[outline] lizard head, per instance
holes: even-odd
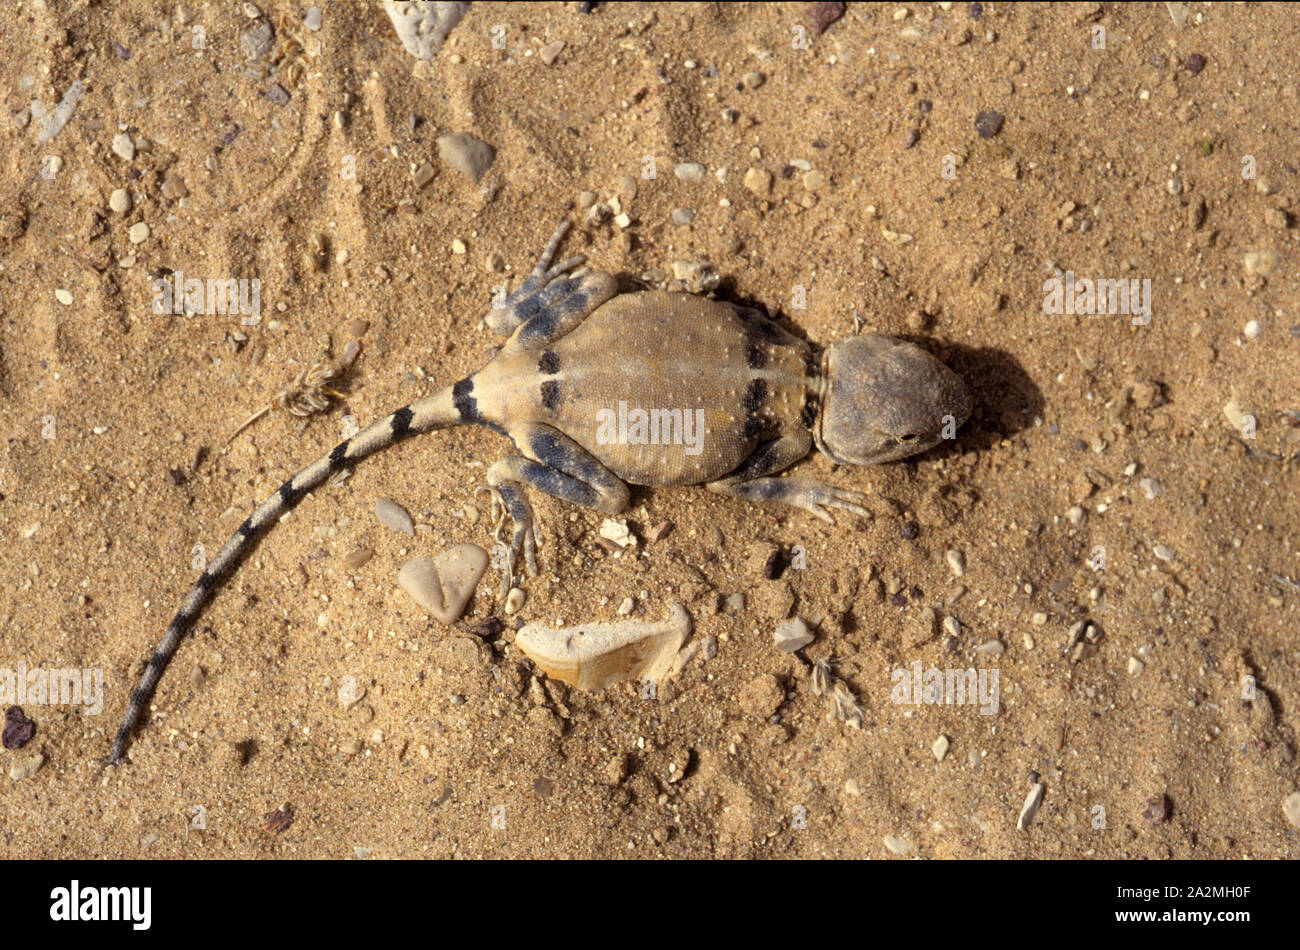
[[[845,464],[866,465],[901,459],[929,449],[967,420],[972,410],[972,396],[965,382],[941,361],[916,345],[886,335],[865,334],[832,343],[823,353],[821,369],[822,385],[821,407],[813,429],[818,448],[834,461]]]

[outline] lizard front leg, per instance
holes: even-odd
[[[834,523],[826,507],[845,509],[868,518],[871,514],[860,504],[867,499],[861,493],[837,488],[816,479],[803,477],[763,477],[783,470],[809,453],[812,443],[812,434],[803,428],[759,446],[726,478],[705,484],[710,491],[750,501],[777,501],[805,509],[828,523]]]
[[[628,487],[580,445],[550,426],[541,423],[527,422],[512,427],[509,432],[522,454],[500,459],[488,469],[487,480],[495,502],[513,520],[513,530],[502,590],[503,596],[513,579],[514,565],[522,553],[528,575],[536,576],[536,530],[532,513],[521,486],[527,484],[553,496],[583,507],[594,508],[609,514],[616,514],[626,508],[629,496]]]

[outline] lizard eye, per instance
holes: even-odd
[[[901,439],[906,442],[914,441],[919,437],[913,433],[909,433],[902,436],[901,435]]]

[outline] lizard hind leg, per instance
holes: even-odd
[[[524,484],[576,505],[615,514],[626,508],[629,497],[628,487],[579,444],[547,424],[528,422],[517,426],[509,432],[522,454],[499,459],[487,472],[488,490],[493,493],[495,515],[497,500],[513,522],[506,574],[503,580],[503,592],[508,589],[516,561],[522,554],[529,576],[536,576],[536,549],[539,545],[537,526],[523,491]]]

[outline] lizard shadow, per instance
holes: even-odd
[[[957,439],[934,448],[928,454],[960,454],[968,451],[990,449],[1002,441],[1033,427],[1035,418],[1042,419],[1046,404],[1042,391],[1013,355],[1004,350],[988,347],[974,347],[907,334],[896,334],[900,338],[926,349],[944,362],[966,382],[973,396],[972,416],[962,427]]]

